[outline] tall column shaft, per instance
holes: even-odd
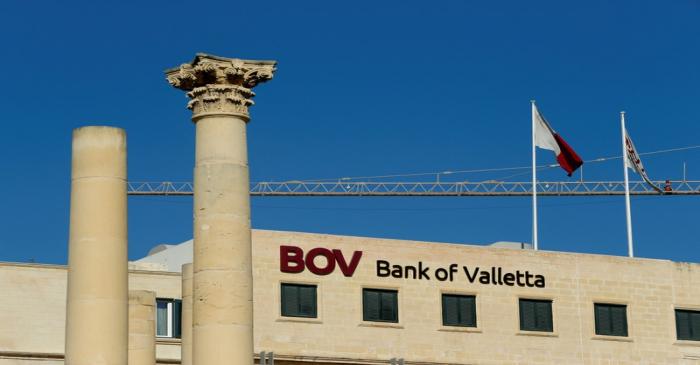
[[[128,365],[155,365],[156,361],[155,326],[155,293],[151,291],[137,290],[129,291],[128,314],[129,312],[128,359]]]
[[[194,238],[193,261],[193,345],[192,362],[197,365],[238,365],[253,364],[253,288],[252,259],[246,124],[249,120],[248,108],[253,104],[253,87],[272,78],[276,63],[272,61],[256,61],[225,58],[199,53],[192,62],[166,71],[168,82],[175,87],[186,91],[189,98],[188,108],[193,111],[192,119],[196,125],[196,150],[194,176]]]
[[[196,121],[196,161],[194,177],[194,267],[193,360],[195,364],[251,364],[253,355],[253,320],[250,213],[249,200],[249,184],[246,142],[246,122],[240,118],[228,115],[203,117]],[[227,345],[217,345],[220,341]]]
[[[192,319],[193,313],[193,265],[190,263],[182,265],[182,285],[181,336],[181,365],[192,365],[192,329],[193,323]]]
[[[127,202],[126,179],[126,134],[122,129],[107,127],[91,127],[76,128],[73,133],[70,222],[65,347],[65,361],[67,365],[124,365],[127,361],[128,320],[127,255]]]

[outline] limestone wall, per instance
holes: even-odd
[[[700,342],[676,341],[674,308],[700,309],[700,265],[655,260],[457,245],[269,231],[253,231],[255,351],[275,351],[277,364],[297,364],[311,362],[318,364],[388,364],[390,358],[403,358],[410,364],[695,364],[700,363]],[[4,263],[0,268],[0,364],[62,364],[65,309],[65,266]],[[362,251],[360,262],[351,277],[344,276],[338,266],[330,275],[320,276],[306,270],[300,273],[280,273],[280,245],[296,246],[306,252],[317,247],[340,250],[349,263],[354,251]],[[285,318],[280,315],[280,286],[281,282],[318,284],[318,319]],[[362,287],[398,289],[399,293],[399,324],[362,322]],[[475,294],[477,298],[477,328],[463,329],[441,326],[441,293]],[[541,334],[519,331],[518,298],[542,298],[553,300],[554,332]],[[628,304],[629,338],[611,338],[594,335],[593,302]],[[544,276],[545,288],[472,283],[468,282],[461,266],[483,270],[500,267],[503,273],[521,271]],[[131,271],[129,283],[131,290],[154,290],[160,298],[180,298],[181,282],[178,273]],[[416,265],[421,262],[428,267],[429,280],[377,277],[376,260],[384,260],[397,265]],[[157,356],[161,363],[177,363],[179,358],[179,340],[158,340]],[[438,281],[434,275],[436,268],[448,268],[452,263],[460,267],[453,280]],[[325,259],[317,258],[316,266],[325,266]]]
[[[362,358],[368,361],[404,358],[408,362],[471,364],[592,364],[605,363],[628,364],[678,364],[700,362],[700,343],[676,341],[674,307],[700,308],[700,265],[647,259],[489,248],[473,246],[273,232],[262,232],[255,234],[255,310],[256,342],[258,350],[308,357]],[[545,288],[469,283],[463,273],[456,274],[453,281],[438,281],[431,273],[431,280],[379,278],[376,271],[376,260],[384,260],[401,265],[416,265],[420,261],[432,271],[454,264],[488,270],[493,266],[508,272],[523,271],[543,275],[546,280]],[[318,276],[307,270],[298,274],[279,273],[279,245],[299,246],[306,252],[315,247],[341,250],[347,259],[356,251],[364,252],[353,278],[345,278],[338,268],[330,275]],[[318,284],[319,319],[295,319],[280,317],[279,301],[281,282]],[[388,324],[362,322],[362,287],[399,289],[399,324]],[[472,294],[477,296],[477,329],[448,328],[441,325],[441,296],[442,292]],[[554,333],[532,333],[519,331],[518,298],[540,298],[553,300]],[[627,339],[594,335],[593,302],[628,304],[629,335]],[[319,266],[323,266],[326,259],[318,258]]]
[[[5,365],[15,364],[28,365],[36,363],[46,364],[63,363],[66,302],[66,267],[57,265],[0,263],[0,364]],[[135,290],[156,290],[160,298],[180,298],[180,288],[179,274],[160,272],[131,271],[129,277],[129,287]],[[179,340],[161,339],[157,345],[157,358],[166,363],[171,363],[179,360]]]

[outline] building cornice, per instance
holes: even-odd
[[[31,268],[44,269],[63,270],[67,270],[67,265],[52,264],[30,263],[12,262],[0,261],[0,267],[14,267]],[[181,276],[181,273],[177,272],[164,271],[146,270],[128,270],[129,274],[142,274],[151,275],[174,276]]]

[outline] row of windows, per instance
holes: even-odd
[[[313,285],[282,283],[281,288],[281,315],[287,317],[294,317],[317,318],[317,287]],[[398,323],[398,290],[375,289],[365,288],[362,292],[363,314],[363,321]],[[476,296],[470,295],[442,294],[442,322],[444,326],[477,327]],[[520,331],[553,332],[552,300],[526,299],[520,298],[519,305]],[[627,305],[600,303],[594,303],[595,334],[599,335],[628,337]],[[700,311],[675,309],[677,339],[684,340],[700,341]]]

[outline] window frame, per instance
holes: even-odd
[[[555,303],[554,299],[545,297],[519,297],[516,302],[518,317],[518,323],[517,323],[519,334],[528,334],[542,336],[557,336],[555,320]],[[523,319],[522,301],[546,303],[549,303],[549,316],[550,314],[549,322],[550,326],[546,329],[528,328],[524,328],[523,325],[524,317]],[[535,320],[537,320],[537,314],[535,311]]]
[[[279,312],[280,318],[286,319],[309,320],[319,320],[319,285],[314,283],[283,282],[280,282],[279,289]],[[284,313],[284,286],[292,286],[298,289],[303,287],[307,288],[314,287],[314,305],[313,316],[301,315],[292,315]],[[300,292],[297,290],[297,294]]]
[[[593,301],[593,329],[595,338],[624,339],[631,339],[631,329],[629,318],[630,307],[628,303],[621,302],[607,301]],[[597,311],[598,306],[606,306],[609,308],[624,308],[624,335],[612,333],[599,333],[599,327]],[[608,319],[612,327],[612,312],[610,312],[610,318]]]
[[[678,307],[674,307],[673,314],[675,329],[676,340],[680,343],[687,343],[700,346],[700,328],[698,328],[698,333],[693,335],[697,336],[694,339],[692,334],[690,338],[680,338],[679,334],[678,319],[678,312],[687,312],[694,313],[700,316],[700,308]],[[692,324],[690,330],[692,333]]]
[[[363,323],[372,324],[378,324],[382,325],[395,326],[401,323],[400,296],[400,290],[397,288],[393,288],[369,286],[365,287],[361,287],[361,317]],[[364,315],[366,314],[365,307],[365,291],[383,293],[394,293],[395,305],[395,320],[369,319]],[[381,318],[381,294],[379,298],[380,302],[379,315]]]
[[[441,292],[440,295],[440,306],[441,314],[440,323],[442,327],[447,328],[466,329],[470,329],[474,330],[479,328],[479,318],[477,298],[476,294],[459,293],[447,292]],[[464,298],[472,298],[472,305],[474,322],[473,325],[456,323],[457,324],[447,324],[445,320],[446,319],[445,306],[445,297],[451,297],[459,299]],[[459,306],[459,300],[457,305]],[[459,314],[459,307],[458,311]]]
[[[175,298],[165,298],[157,297],[155,305],[155,336],[162,339],[166,338],[179,339],[181,338],[182,312],[182,300]],[[162,335],[158,334],[158,307],[159,303],[166,303],[167,322],[166,325],[166,334]],[[176,326],[176,317],[177,311],[175,310],[178,305],[180,309],[179,312],[180,317],[177,321],[178,326]],[[180,334],[175,332],[176,327],[180,328]]]

